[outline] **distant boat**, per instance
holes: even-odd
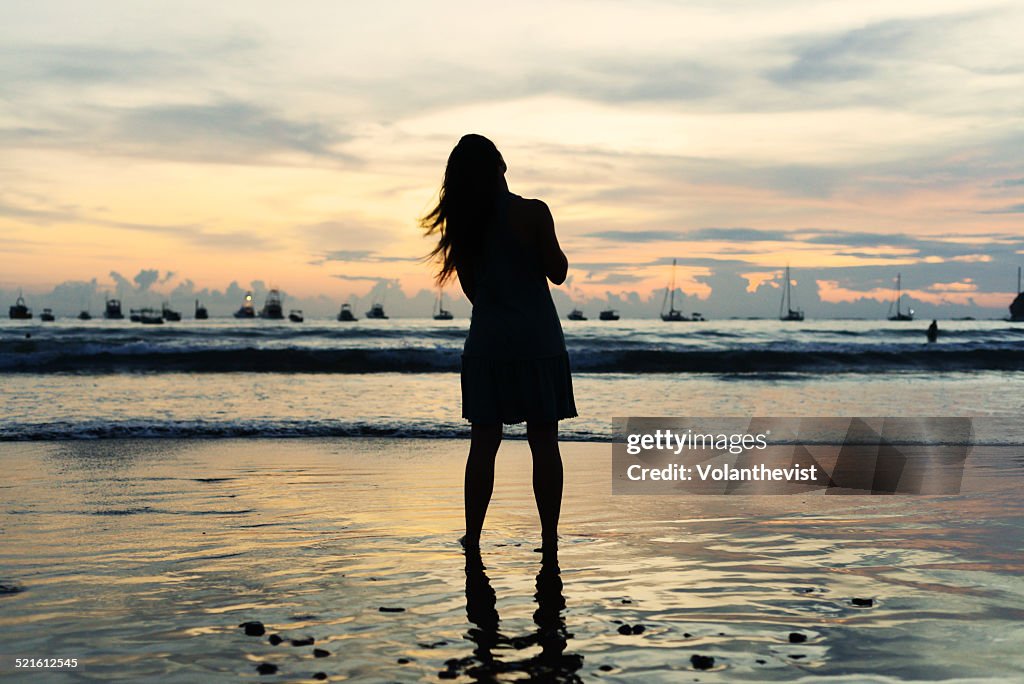
[[[584,321],[588,320],[583,311],[575,307],[568,315],[568,320],[579,321]]]
[[[388,319],[388,316],[386,315],[382,304],[374,303],[370,310],[366,312],[366,318],[371,319]]]
[[[129,320],[132,322],[142,322],[142,309],[130,309],[129,316]]]
[[[198,298],[195,302],[195,309],[194,318],[197,320],[204,320],[208,319],[208,312],[205,306],[200,304]]]
[[[291,310],[288,317],[291,322],[300,323],[304,321],[304,318],[302,310]]]
[[[83,310],[78,314],[78,319],[84,321],[93,319],[90,313],[88,310]]]
[[[780,310],[779,317],[781,321],[804,321],[804,313],[802,309],[793,309],[791,287],[790,267],[787,265],[785,271],[785,284],[782,298],[780,302]]]
[[[164,320],[161,311],[154,308],[144,308],[139,310],[140,320],[141,323],[146,325],[163,324]]]
[[[1010,321],[1019,322],[1024,321],[1024,292],[1021,288],[1021,268],[1018,266],[1018,278],[1017,289],[1018,293],[1016,297],[1009,307],[1010,315]]]
[[[262,318],[272,320],[282,320],[284,317],[280,294],[277,289],[271,289],[268,294],[263,307],[259,315]]]
[[[164,302],[161,310],[162,314],[162,318],[167,321],[181,321],[181,313],[176,311],[172,310],[167,302]]]
[[[675,281],[676,263],[676,259],[673,259],[671,280],[669,285],[666,289],[663,301],[662,308],[661,319],[666,322],[701,321],[706,320],[699,314],[695,314],[691,317],[685,316],[682,311],[675,308],[674,301],[676,290]],[[666,302],[669,306],[667,313],[665,309]]]
[[[15,304],[9,307],[9,318],[13,320],[27,320],[32,319],[33,316],[30,308],[26,306],[23,296],[19,295]]]
[[[250,319],[255,317],[255,312],[253,303],[253,299],[251,291],[246,293],[242,306],[232,315],[237,319]]]
[[[436,304],[436,311],[433,316],[433,320],[452,320],[453,316],[451,312],[443,308],[443,288],[439,288],[438,298]]]
[[[105,302],[104,319],[111,320],[123,320],[124,318],[121,307],[121,301],[118,299],[107,299]]]
[[[893,303],[890,303],[890,314],[887,320],[894,321],[912,321],[914,312],[913,309],[909,309],[904,313],[901,309],[901,301],[902,297],[901,286],[901,274],[898,273],[896,280],[896,295]],[[892,305],[894,302],[896,309],[896,313],[892,315]]]
[[[347,322],[353,322],[358,320],[352,312],[350,304],[346,303],[342,305],[337,318],[338,321]]]
[[[620,319],[620,317],[617,311],[612,309],[607,309],[609,310],[604,310],[599,313],[599,320],[606,321],[616,321]]]
[[[702,322],[706,321],[702,314],[698,312],[694,312],[691,317],[691,320],[694,321]]]
[[[51,308],[44,308],[40,316],[40,320],[46,322],[51,322],[55,321],[55,317],[53,313]]]

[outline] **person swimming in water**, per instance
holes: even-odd
[[[927,330],[927,336],[928,342],[936,342],[938,337],[938,327],[937,322],[934,318]]]

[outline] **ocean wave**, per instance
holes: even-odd
[[[1006,345],[906,346],[818,344],[765,345],[730,349],[623,347],[570,347],[570,357],[574,371],[597,373],[698,373],[731,374],[816,373],[878,373],[900,371],[939,371],[1024,370],[1024,348]],[[414,373],[459,372],[462,349],[453,346],[332,349],[289,348],[273,349],[251,347],[228,349],[163,350],[150,346],[122,348],[85,345],[74,349],[0,353],[0,373],[85,373],[137,372],[144,373],[177,372],[209,373],[238,372],[312,373]]]

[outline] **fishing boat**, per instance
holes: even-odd
[[[55,321],[55,316],[53,313],[51,308],[44,308],[40,316],[40,320],[46,322],[51,322]]]
[[[337,318],[338,321],[347,322],[353,322],[358,320],[352,312],[350,304],[346,303],[342,305]]]
[[[303,310],[291,310],[288,317],[291,322],[300,323],[304,321]]]
[[[699,314],[695,314],[691,317],[685,316],[682,311],[675,308],[674,304],[674,300],[676,292],[675,282],[676,264],[676,259],[673,259],[672,268],[672,274],[669,286],[666,289],[662,306],[661,319],[666,322],[701,321],[706,320]],[[668,311],[665,310],[666,302],[669,306]]]
[[[159,325],[164,323],[162,311],[154,308],[143,308],[139,310],[140,322],[146,325]]]
[[[1010,317],[1009,321],[1018,322],[1024,322],[1024,291],[1021,287],[1021,268],[1018,267],[1017,295],[1013,302],[1009,305]]]
[[[255,312],[253,302],[253,297],[251,291],[246,293],[243,303],[237,311],[232,315],[237,319],[250,319],[255,317]]]
[[[121,307],[121,301],[118,299],[106,299],[103,317],[108,320],[123,320],[124,318]]]
[[[785,283],[782,298],[780,302],[780,310],[779,317],[781,321],[804,321],[804,313],[802,309],[794,309],[791,288],[790,268],[787,264],[785,271]]]
[[[24,298],[19,294],[15,304],[9,307],[9,318],[13,320],[27,320],[32,319],[33,315],[31,309],[26,306]]]
[[[912,321],[914,312],[913,309],[908,309],[906,313],[901,310],[901,301],[902,297],[901,286],[901,274],[898,273],[896,279],[896,295],[894,301],[890,303],[888,320],[893,321]],[[892,312],[893,304],[895,304],[896,311],[894,315]]]
[[[84,321],[91,320],[92,316],[88,310],[81,310],[78,316],[78,319]]]
[[[129,314],[129,320],[132,322],[142,322],[142,309],[130,309]]]
[[[171,309],[168,302],[163,302],[161,311],[163,320],[170,321],[181,321],[181,313]]]
[[[366,318],[371,319],[378,319],[382,320],[390,318],[385,313],[384,309],[382,304],[376,303],[372,305],[370,310],[366,312]]]
[[[599,313],[599,320],[606,321],[616,321],[620,319],[618,311],[613,309],[607,309],[609,310],[604,310]]]
[[[282,320],[284,317],[280,292],[276,289],[271,289],[268,294],[263,307],[259,313],[260,318],[271,320]]]
[[[195,309],[194,318],[197,320],[204,320],[208,319],[208,312],[205,306],[201,304],[197,298],[195,301]]]
[[[581,309],[575,308],[568,314],[568,320],[579,321],[584,321],[588,320]]]
[[[444,309],[443,304],[443,288],[439,288],[439,292],[434,315],[433,316],[433,320],[453,320],[453,314],[448,310]]]

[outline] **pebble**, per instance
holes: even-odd
[[[794,654],[789,656],[792,659],[801,659],[806,657],[805,655],[801,654]]]
[[[793,632],[788,634],[788,639],[790,643],[803,643],[807,641],[807,636],[800,633]]]
[[[869,598],[853,598],[851,601],[852,605],[856,606],[865,607],[873,607],[873,599]]]
[[[637,624],[639,625],[634,625],[632,628],[632,634],[642,634],[645,630],[645,626],[641,624]]]
[[[621,602],[623,604],[630,604],[633,602],[629,599],[622,599]]]
[[[324,649],[317,648],[312,651],[315,658],[322,658],[330,656],[330,652]]]
[[[609,665],[605,664],[607,665],[601,665],[598,669],[602,671],[607,672],[614,670],[613,666]]]
[[[402,657],[397,659],[397,663],[400,664],[407,664],[411,662],[409,658],[407,658]]]
[[[394,613],[405,612],[406,609],[403,607],[389,607],[381,606],[379,608],[379,612]]]
[[[274,664],[270,663],[260,663],[256,668],[257,672],[262,675],[267,675],[276,673],[278,671],[278,667]]]
[[[632,630],[629,625],[623,624],[618,628],[617,632],[624,635],[628,635],[632,634]]]
[[[758,664],[766,664],[767,661],[763,659],[756,659],[755,663],[756,662]]]
[[[247,636],[262,636],[265,632],[265,628],[262,622],[256,621],[249,621],[239,624],[239,627],[243,628]]]
[[[715,661],[714,657],[695,654],[692,655],[690,660],[693,667],[699,670],[706,670],[712,668],[714,665]]]
[[[684,638],[691,638],[692,636],[692,634],[687,632],[683,634]]]
[[[269,636],[268,640],[271,645],[278,645],[284,641],[284,640],[279,634],[273,634]]]
[[[326,673],[322,672],[318,672],[313,675],[313,679],[320,680],[326,680],[328,677]]]
[[[291,640],[291,646],[296,647],[307,646],[312,645],[316,642],[314,637],[307,637],[300,639],[295,639]]]

